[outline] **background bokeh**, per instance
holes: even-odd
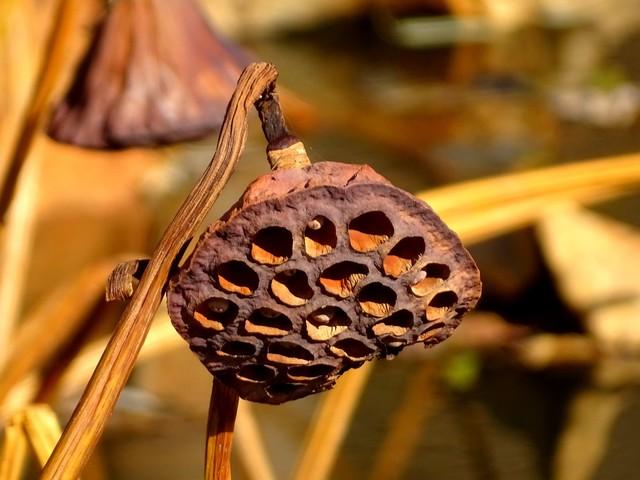
[[[630,479],[639,477],[640,388],[640,172],[627,166],[640,163],[640,5],[639,0],[201,0],[210,24],[254,59],[276,64],[283,108],[292,130],[304,140],[311,160],[369,164],[400,187],[429,201],[429,192],[446,185],[461,185],[448,200],[473,213],[475,190],[463,189],[474,179],[514,173],[510,191],[529,193],[530,182],[517,175],[570,162],[593,194],[569,186],[553,195],[531,194],[532,207],[502,215],[472,214],[478,234],[461,235],[482,271],[484,294],[476,312],[468,315],[450,340],[429,350],[414,345],[392,361],[377,361],[336,408],[335,422],[344,426],[344,434],[314,445],[304,458],[327,457],[329,464],[323,477],[299,465],[327,392],[280,406],[241,405],[234,455],[234,478],[257,480],[272,478],[391,479]],[[28,319],[42,314],[61,289],[99,263],[147,256],[211,157],[217,136],[160,147],[97,151],[56,143],[44,134],[44,125],[33,141],[14,200],[14,222],[23,233],[13,245],[2,231],[1,314],[16,317],[15,332]],[[153,480],[201,478],[211,378],[179,337],[165,328],[146,347],[95,454],[86,478]],[[0,172],[4,172],[35,88],[58,4],[55,0],[5,0],[0,8]],[[45,365],[16,382],[0,407],[3,422],[38,395],[53,407],[63,426],[73,410],[98,354],[124,306],[97,302],[86,314],[88,325]],[[100,17],[102,2],[76,2],[69,42],[49,104],[63,97]],[[230,207],[251,180],[268,170],[260,125],[254,117],[242,161],[209,217],[211,222]],[[539,192],[568,180],[552,169],[535,181]],[[618,184],[609,189],[605,181],[621,159],[629,160]],[[595,159],[610,160],[599,173],[587,166]],[[0,348],[10,352],[14,331],[8,330]],[[163,306],[154,326],[169,323]],[[269,465],[261,464],[263,446]],[[350,382],[353,371],[338,382]],[[47,328],[34,334],[46,338]]]

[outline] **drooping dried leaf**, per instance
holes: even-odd
[[[619,350],[640,347],[640,325],[638,321],[640,309],[640,232],[625,224],[568,204],[564,204],[549,211],[540,222],[538,230],[544,253],[555,276],[561,293],[569,304],[576,310],[585,314],[587,329],[607,348]]]
[[[194,0],[120,0],[114,3],[97,30],[90,49],[80,65],[68,94],[55,109],[48,132],[56,140],[81,146],[97,148],[160,144],[197,138],[211,132],[220,125],[229,98],[247,58],[241,51],[221,38],[210,26]]]

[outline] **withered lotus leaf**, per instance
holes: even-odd
[[[195,0],[116,0],[112,5],[97,29],[88,52],[78,68],[70,89],[62,101],[55,107],[48,130],[49,135],[57,141],[92,148],[121,148],[130,146],[163,144],[198,138],[215,130],[221,124],[227,104],[243,67],[248,63],[247,55],[225,40],[212,29]]]

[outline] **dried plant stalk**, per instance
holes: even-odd
[[[0,238],[0,370],[6,364],[10,341],[20,313],[34,232],[35,220],[35,212],[38,193],[39,173],[39,159],[34,159],[28,167],[22,173],[19,180],[19,191],[8,213],[8,221],[4,226],[0,226],[1,233]]]
[[[6,171],[0,173],[0,224],[4,223],[8,208],[12,200],[20,173],[29,153],[35,136],[44,119],[51,94],[67,55],[69,41],[76,19],[76,14],[79,9],[79,0],[59,0],[56,16],[47,44],[50,48],[45,54],[39,73],[34,92],[26,111]]]
[[[417,194],[419,198],[427,199],[436,211],[445,216],[449,215],[456,211],[482,210],[499,205],[507,205],[514,202],[556,193],[563,193],[584,188],[590,189],[618,187],[640,183],[640,154],[627,155],[603,158],[544,168],[526,172],[513,173],[460,183],[431,190]]]
[[[390,478],[403,478],[410,459],[420,441],[420,437],[423,433],[424,420],[434,413],[439,397],[434,390],[434,384],[438,373],[436,364],[427,361],[421,365],[408,381],[405,394],[394,411],[389,417],[387,433],[378,448],[370,476],[371,480],[386,480]]]
[[[336,387],[327,394],[319,406],[314,418],[310,433],[304,443],[303,451],[293,477],[296,480],[320,480],[328,478],[329,474],[337,456],[339,448],[348,430],[352,416],[365,387],[370,374],[373,369],[373,363],[367,363],[358,369],[348,373]]]
[[[91,380],[42,474],[42,479],[74,478],[78,476],[99,438],[118,397],[128,378],[161,300],[171,267],[184,244],[188,241],[217,198],[236,165],[245,142],[247,130],[246,118],[248,111],[263,92],[275,82],[278,73],[273,66],[266,64],[251,64],[242,74],[228,108],[213,159],[201,179],[186,200],[165,232],[127,308],[123,314]]]
[[[61,429],[56,415],[48,405],[44,404],[35,404],[26,408],[24,414],[24,428],[32,448],[38,460],[40,466],[44,466],[49,458],[61,434]]]
[[[266,448],[260,433],[259,425],[257,423],[253,409],[250,403],[245,401],[240,401],[237,416],[235,430],[237,450],[240,459],[245,473],[249,480],[275,480],[276,478],[270,463]]]
[[[4,430],[4,440],[2,450],[0,456],[0,479],[5,480],[20,480],[27,458],[28,444],[26,435],[23,428],[23,413],[19,412],[11,418]]]
[[[231,450],[233,433],[239,398],[235,390],[226,386],[214,378],[212,384],[212,388],[207,427],[207,436],[205,458],[205,480],[231,480]]]

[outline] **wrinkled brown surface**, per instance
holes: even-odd
[[[321,162],[302,169],[280,170],[261,177],[250,186],[236,206],[203,234],[194,253],[171,283],[168,295],[168,309],[174,325],[208,369],[223,382],[237,389],[244,399],[268,403],[279,403],[331,388],[343,372],[373,358],[393,356],[411,343],[422,342],[429,346],[448,338],[464,313],[475,306],[481,290],[478,268],[453,232],[449,230],[427,205],[393,186],[368,167]],[[306,233],[317,217],[325,217],[335,228],[335,246],[314,257],[309,255]],[[272,245],[262,241],[271,226],[270,232],[278,232]],[[370,222],[353,221],[362,215]],[[364,236],[353,231],[358,227]],[[394,262],[405,257],[407,262]]]
[[[80,65],[68,94],[55,109],[49,128],[49,135],[59,141],[92,148],[119,147],[167,143],[196,138],[212,131],[220,125],[229,99],[247,59],[239,50],[228,44],[211,29],[194,0],[120,0],[115,2],[97,31],[90,49]]]

